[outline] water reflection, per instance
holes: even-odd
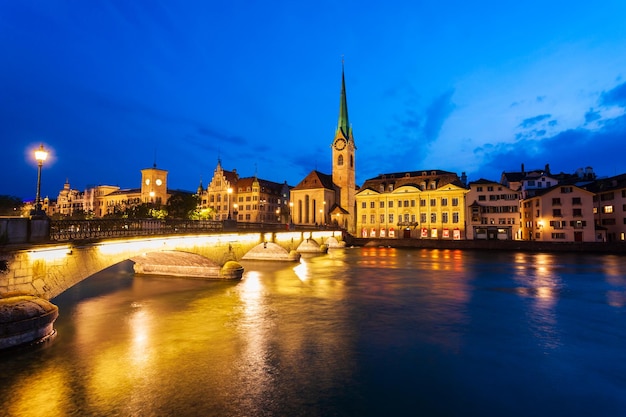
[[[10,416],[119,415],[237,416],[242,415],[311,415],[315,416],[442,415],[520,416],[533,415],[619,415],[626,405],[623,394],[625,327],[617,325],[623,317],[626,261],[619,257],[571,257],[554,255],[415,250],[384,248],[361,248],[332,251],[322,256],[305,256],[299,264],[247,262],[242,282],[210,282],[159,277],[125,279],[120,286],[115,274],[102,275],[115,289],[98,293],[92,289],[105,287],[104,282],[85,283],[87,297],[61,300],[57,339],[44,350],[0,358],[0,399],[3,413]]]
[[[561,345],[556,314],[554,308],[557,302],[562,285],[561,279],[555,269],[557,258],[555,254],[524,254],[520,253],[515,255],[514,264],[514,280],[517,285],[516,291],[520,296],[531,298],[530,308],[527,313],[531,331],[541,346],[548,350],[553,350]]]

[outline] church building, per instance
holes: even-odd
[[[355,153],[356,149],[351,126],[349,122],[344,71],[342,65],[342,78],[338,124],[331,147],[332,151],[332,175],[325,174],[315,170],[310,173],[295,187],[291,189],[290,200],[291,219],[293,223],[304,225],[321,225],[330,224],[337,225],[343,228],[349,233],[354,234],[356,230],[355,217],[355,199],[356,189],[355,166]]]

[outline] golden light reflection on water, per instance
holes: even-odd
[[[613,307],[622,307],[626,306],[626,274],[624,270],[623,258],[616,256],[608,256],[603,258],[603,261],[601,265],[605,275],[606,275],[606,282],[613,288],[607,290],[606,297],[608,304]]]
[[[514,280],[517,285],[516,292],[520,296],[532,299],[528,313],[530,329],[537,339],[540,345],[549,350],[559,347],[561,343],[556,314],[554,310],[562,284],[561,279],[555,270],[555,265],[558,258],[553,254],[531,254],[517,253],[514,260]]]
[[[12,416],[30,417],[53,416],[60,416],[68,412],[66,401],[70,393],[70,388],[67,383],[67,376],[62,367],[52,364],[48,364],[30,375],[29,378],[13,388],[12,393],[12,400],[4,403],[0,406]]]

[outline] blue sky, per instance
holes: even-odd
[[[467,174],[470,180],[485,178],[498,180],[502,172],[550,165],[554,172],[571,172],[590,165],[600,177],[626,173],[626,23],[626,1],[606,0],[598,3],[562,1],[391,1],[387,2],[349,1],[227,1],[0,1],[0,134],[3,158],[0,164],[0,193],[34,199],[37,169],[30,151],[41,143],[53,151],[43,170],[42,195],[55,197],[67,178],[76,190],[98,184],[139,187],[141,169],[154,164],[169,171],[170,188],[195,190],[201,178],[206,186],[220,157],[225,169],[237,169],[241,176],[254,176],[295,185],[313,168],[330,174],[330,147],[338,117],[342,56],[344,56],[349,114],[357,146],[357,185],[383,172],[441,169]]]

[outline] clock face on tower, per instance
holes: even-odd
[[[334,145],[336,147],[334,148],[340,151],[344,149],[345,149],[347,143],[345,139],[343,138],[339,138],[335,141]]]

